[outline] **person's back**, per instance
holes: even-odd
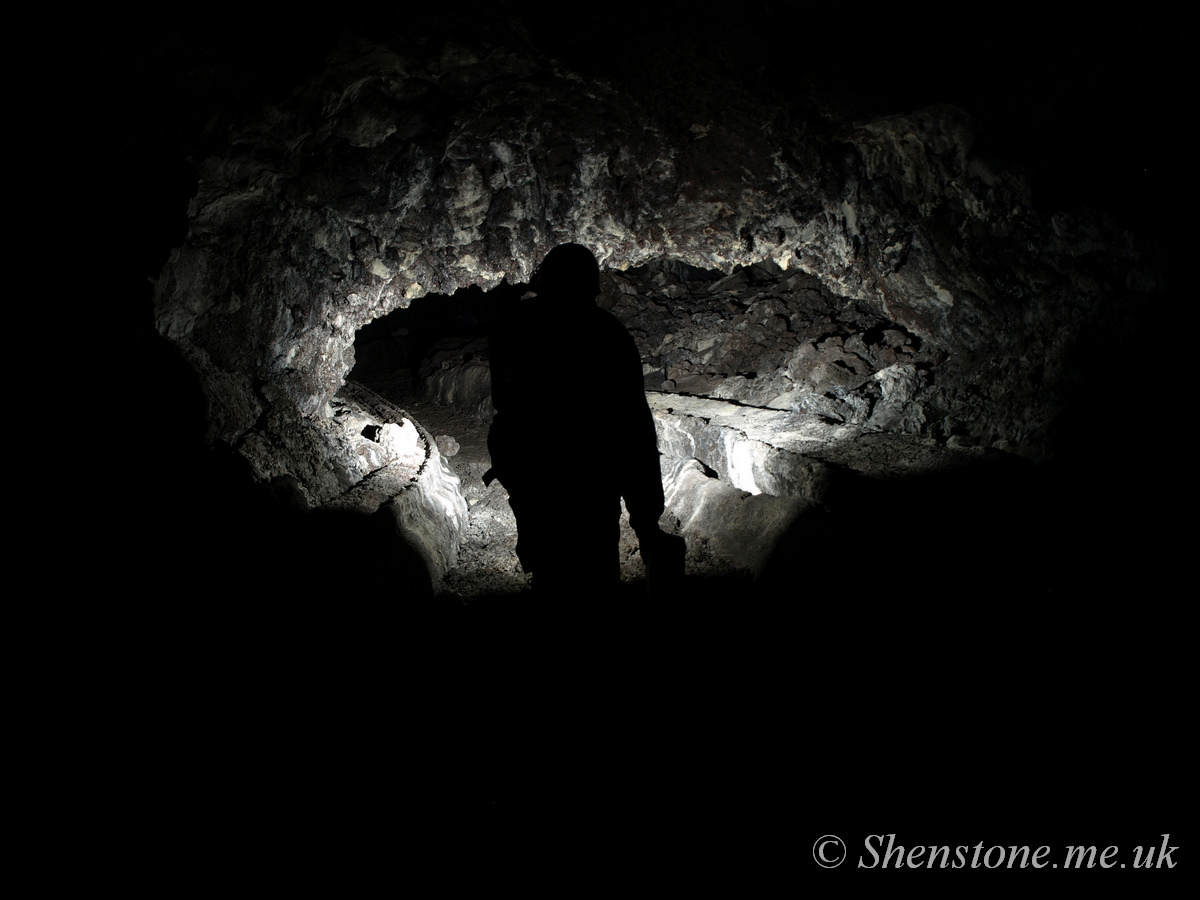
[[[535,588],[559,592],[578,585],[612,588],[619,582],[619,515],[622,496],[638,535],[658,536],[657,522],[664,506],[655,427],[643,390],[640,354],[633,340],[618,319],[595,305],[599,271],[593,254],[579,245],[561,245],[549,253],[530,284],[538,297],[520,304],[519,312],[494,337],[491,351],[494,417],[489,443],[494,470],[508,491],[518,526],[518,552],[523,566],[534,573]]]

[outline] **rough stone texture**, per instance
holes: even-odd
[[[400,452],[389,454],[391,461],[374,470],[351,489],[324,504],[321,510],[351,512],[372,516],[382,509],[391,517],[398,535],[424,562],[432,588],[438,590],[447,574],[455,565],[468,514],[458,477],[443,458],[436,443],[424,430],[405,419],[404,424],[388,423],[382,426],[385,448],[398,443]]]
[[[524,281],[547,249],[565,239],[587,243],[614,274],[661,258],[747,280],[761,264],[783,274],[783,290],[754,293],[716,281],[684,312],[668,304],[639,314],[690,317],[694,326],[644,352],[672,389],[813,412],[887,431],[956,433],[978,443],[1039,453],[1058,404],[1056,386],[1070,378],[1069,354],[1079,332],[1112,297],[1150,297],[1162,283],[1139,243],[1102,216],[1073,211],[1040,214],[1023,175],[975,154],[972,119],[958,106],[933,105],[889,115],[846,114],[831,123],[823,106],[788,106],[777,86],[759,91],[730,83],[715,94],[708,74],[648,61],[644,72],[589,78],[504,27],[489,40],[476,33],[432,44],[422,35],[342,42],[280,90],[221,111],[192,151],[200,175],[185,243],[173,251],[155,289],[158,330],[187,349],[210,398],[210,433],[252,451],[269,437],[272,414],[311,432],[305,443],[317,447],[329,434],[313,421],[353,366],[356,329],[431,292]],[[794,297],[819,291],[831,322],[871,319],[871,326],[814,332]],[[314,497],[328,494],[329,476],[300,450],[293,465],[277,454],[271,466],[289,466]],[[948,356],[942,377],[932,385],[922,365],[940,353]],[[344,455],[334,442],[326,454],[336,469]]]
[[[782,497],[748,492],[710,475],[697,459],[664,460],[664,487],[669,514],[677,520],[694,558],[697,544],[718,559],[725,571],[751,576],[760,575],[765,563],[789,528],[810,502],[807,498],[788,496]]]
[[[835,440],[841,435],[850,436],[856,429],[832,427],[809,415],[743,407],[724,401],[659,394],[648,397],[658,427],[660,452],[668,459],[663,468],[670,468],[678,460],[696,459],[725,482],[742,491],[784,497],[813,497],[819,495],[822,467],[801,452],[805,436],[810,436],[810,443]]]
[[[491,378],[486,340],[476,339],[472,340],[452,339],[435,344],[420,364],[420,380],[423,399],[429,402],[475,409],[485,414],[490,414]]]
[[[685,266],[652,264],[642,268],[630,278],[615,274],[612,279],[618,297],[612,310],[629,325],[642,350],[647,389],[724,398],[758,407],[807,411],[839,421],[892,430],[922,431],[924,416],[915,388],[931,379],[925,375],[947,358],[944,351],[923,348],[919,339],[894,322],[873,315],[827,293],[811,275],[784,272],[769,262],[742,269],[726,277]],[[908,389],[901,394],[893,390],[897,378],[875,378],[883,369],[903,365]],[[901,415],[884,420],[883,411],[871,422],[872,410],[879,401]]]
[[[930,436],[885,432],[835,422],[806,412],[757,408],[719,399],[653,392],[647,396],[657,424],[667,508],[662,525],[687,539],[687,568],[693,576],[724,574],[757,577],[803,513],[819,513],[842,495],[846,479],[883,484],[886,480],[936,477],[982,463],[999,454],[981,449],[945,446]],[[457,474],[468,509],[457,569],[447,577],[447,591],[464,598],[512,593],[528,586],[515,557],[516,528],[502,486],[485,487],[481,477],[491,465],[486,446],[488,419],[477,407],[419,401],[415,414],[455,433],[438,437],[439,445],[451,441],[464,447],[449,464]],[[630,583],[644,577],[636,536],[622,517],[622,578]],[[378,384],[380,391],[412,390],[406,380]],[[564,486],[564,528],[570,523],[570,486]],[[454,369],[439,370],[448,378]]]
[[[984,454],[982,450],[945,447],[932,438],[906,434],[877,432],[851,425],[838,424],[811,414],[746,407],[728,401],[652,393],[648,398],[658,426],[660,450],[665,456],[677,459],[696,458],[725,481],[748,493],[819,499],[823,492],[829,463],[871,477],[898,477],[939,472],[978,461]]]

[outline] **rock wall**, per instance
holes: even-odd
[[[446,574],[453,568],[468,518],[467,504],[461,492],[459,479],[446,462],[435,439],[421,427],[406,419],[403,423],[387,423],[398,432],[414,431],[413,440],[404,444],[408,454],[398,455],[394,461],[376,468],[353,487],[319,507],[323,513],[352,513],[367,517],[382,517],[390,523],[395,535],[422,564],[431,590],[438,591]],[[420,464],[410,457],[414,453]]]
[[[971,118],[958,106],[934,105],[888,116],[831,115],[827,106],[785,103],[786,89],[756,90],[729,77],[677,70],[669,82],[652,81],[662,69],[649,65],[588,77],[517,32],[449,39],[411,35],[343,42],[281,89],[255,102],[215,111],[192,151],[200,175],[186,242],[174,250],[156,285],[155,314],[159,331],[180,345],[202,376],[210,404],[210,437],[246,446],[279,415],[327,445],[321,412],[354,363],[353,342],[358,327],[430,293],[522,282],[549,248],[566,240],[590,245],[614,275],[657,259],[735,275],[735,268],[765,264],[787,275],[796,289],[819,290],[842,319],[872,317],[879,330],[834,329],[805,339],[790,328],[787,302],[766,295],[745,309],[688,309],[691,330],[675,346],[653,347],[666,389],[710,394],[759,405],[795,408],[797,370],[811,411],[892,431],[920,432],[936,418],[944,432],[1014,449],[1040,445],[1055,411],[1045,387],[1067,378],[1075,335],[1114,297],[1148,297],[1161,283],[1134,241],[1102,217],[1036,212],[1026,179],[974,154]],[[742,338],[744,353],[779,356],[761,383],[738,385],[736,368],[716,385],[701,364],[710,344]],[[932,398],[922,364],[939,353],[952,357],[954,374]],[[332,496],[334,482],[301,464],[295,473],[319,501]],[[868,383],[875,394],[868,409],[851,396]]]

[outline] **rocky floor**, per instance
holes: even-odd
[[[528,589],[529,582],[516,557],[516,525],[503,488],[497,481],[485,486],[483,476],[492,465],[486,444],[488,425],[478,414],[453,407],[421,402],[408,402],[404,408],[436,438],[443,454],[459,479],[469,510],[469,521],[459,550],[457,567],[450,572],[443,587],[445,592],[466,602],[478,596],[514,594]]]

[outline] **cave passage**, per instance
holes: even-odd
[[[347,376],[348,380],[364,384],[401,406],[423,399],[439,399],[426,393],[435,389],[430,382],[434,367],[448,361],[450,365],[487,364],[487,333],[500,321],[506,307],[519,297],[521,287],[505,284],[486,292],[477,286],[460,289],[452,295],[429,294],[415,300],[406,308],[397,309],[361,327],[354,338],[355,365]],[[490,383],[485,379],[481,386],[490,397]]]
[[[1114,16],[1029,16],[1010,9],[881,10],[766,2],[749,6],[601,4],[546,18],[509,3],[387,6],[362,17],[242,8],[235,20],[184,5],[36,41],[50,110],[70,109],[53,182],[76,188],[38,244],[82,230],[60,256],[94,253],[77,288],[34,295],[54,320],[40,339],[46,361],[72,362],[72,336],[89,348],[77,378],[93,401],[85,477],[34,478],[26,557],[56,562],[39,652],[53,692],[45,707],[55,818],[143,849],[134,877],[208,873],[223,884],[259,860],[265,876],[330,858],[340,885],[370,857],[392,864],[396,830],[473,862],[475,833],[513,861],[618,846],[678,864],[724,860],[772,885],[796,875],[785,818],[848,837],[871,822],[936,821],[950,843],[1154,846],[1185,817],[1191,650],[1183,617],[1191,468],[1177,446],[1191,378],[1182,302],[1184,142],[1178,128],[1186,52],[1173,8]],[[669,498],[664,524],[687,539],[687,588],[673,605],[646,603],[632,534],[620,534],[625,595],[540,607],[518,566],[504,489],[485,485],[490,387],[486,329],[511,297],[482,287],[525,277],[544,248],[564,239],[589,244],[606,263],[604,296],[639,344]],[[564,333],[544,361],[547,380],[573,377],[572,335]],[[356,408],[346,378],[384,396],[384,415]]]
[[[836,516],[864,516],[884,521],[901,508],[913,519],[920,510],[961,508],[964,502],[991,503],[990,519],[1012,526],[1024,514],[997,493],[997,455],[969,447],[956,423],[937,418],[938,372],[950,355],[909,330],[824,289],[812,276],[765,263],[722,272],[667,259],[624,271],[604,271],[599,302],[624,322],[641,351],[645,389],[656,417],[668,509],[665,526],[689,539],[688,571],[707,578],[787,577],[781,562],[803,544],[807,556],[851,524],[829,517],[831,498],[837,496]],[[365,386],[407,412],[429,432],[459,479],[470,513],[456,568],[447,575],[447,590],[464,598],[521,591],[527,585],[514,555],[515,525],[502,488],[484,486],[482,476],[491,465],[485,441],[491,416],[488,334],[527,288],[504,283],[490,292],[473,285],[450,295],[427,295],[358,329],[350,381]],[[546,379],[571,381],[573,336],[564,333],[545,359]],[[622,523],[623,578],[632,583],[644,576],[634,534]],[[953,578],[969,581],[966,566],[980,554],[962,547]],[[951,474],[987,456],[988,466],[971,477]],[[931,519],[918,529],[947,536],[945,527]],[[592,448],[549,448],[586,457]],[[578,397],[579,416],[591,415],[586,397]],[[570,485],[564,485],[564,505],[569,507]]]

